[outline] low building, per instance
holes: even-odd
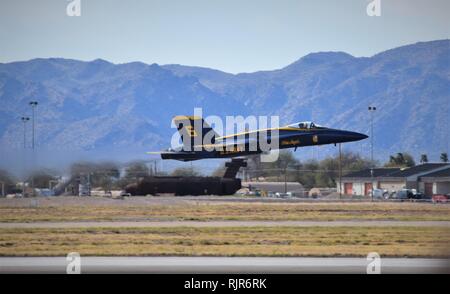
[[[419,191],[422,191],[425,195],[430,196],[434,194],[450,194],[450,166],[448,168],[433,172],[426,174],[421,176],[419,182]]]
[[[394,173],[400,171],[400,168],[374,168],[372,169],[367,169],[350,173],[344,176],[341,181],[342,185],[340,190],[338,182],[337,185],[337,192],[342,191],[342,194],[349,195],[368,195],[371,190],[375,187],[375,188],[379,187],[379,183],[377,179],[388,176],[389,174]]]
[[[448,185],[450,185],[447,174],[450,169],[450,164],[446,163],[427,163],[408,168],[378,168],[368,169],[360,171],[352,172],[342,177],[341,188],[337,183],[337,189],[346,195],[368,195],[372,189],[382,189],[391,192],[397,191],[403,189],[414,189],[429,196],[432,194],[441,193],[436,191],[447,191]]]

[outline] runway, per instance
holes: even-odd
[[[0,223],[0,228],[8,229],[9,228],[79,228],[102,227],[107,228],[112,227],[116,228],[135,227],[256,227],[260,226],[271,227],[283,226],[302,227],[343,227],[347,226],[356,227],[450,227],[450,221],[393,221],[359,220],[357,221],[114,221],[107,221],[103,222],[99,221],[94,222],[90,221],[84,222],[43,222],[21,223]]]
[[[310,273],[324,273],[341,274],[345,273],[356,274],[365,274],[370,261],[365,258],[321,258],[287,257],[80,257],[80,273],[178,273],[191,274],[214,273],[287,273],[293,274]],[[69,263],[65,257],[0,257],[0,273],[66,273],[66,269]],[[406,273],[410,274],[421,273],[450,273],[450,259],[396,258],[381,258],[381,273],[389,274]]]

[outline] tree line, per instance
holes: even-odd
[[[291,150],[282,150],[277,161],[269,163],[262,163],[259,156],[250,157],[248,161],[248,167],[242,169],[242,174],[246,180],[285,181],[299,182],[307,188],[318,187],[336,187],[336,183],[339,179],[339,173],[340,169],[343,175],[350,172],[365,169],[376,166],[393,167],[411,167],[416,165],[413,156],[405,152],[401,152],[390,156],[384,164],[368,160],[355,153],[343,151],[340,162],[338,154],[321,160],[308,160],[303,162],[297,159]],[[92,187],[101,188],[107,191],[114,189],[122,189],[144,177],[155,175],[186,176],[202,176],[201,172],[194,167],[180,167],[173,170],[170,174],[159,171],[146,161],[134,161],[123,165],[113,162],[78,162],[71,165],[69,169],[70,177],[89,176],[89,180]],[[33,178],[35,188],[49,188],[61,180],[59,172],[48,169],[40,169],[29,174],[25,181],[30,184]],[[0,183],[4,184],[6,193],[21,193],[20,187],[15,186],[19,180],[5,170],[0,170]],[[220,167],[210,175],[215,176],[223,176],[226,168]],[[440,157],[441,162],[448,162],[448,153],[442,153]],[[420,163],[428,163],[428,157],[423,153],[420,157]]]

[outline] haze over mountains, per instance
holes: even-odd
[[[29,101],[37,99],[36,144],[38,148],[66,152],[88,149],[93,157],[107,154],[117,160],[145,156],[144,151],[161,149],[168,146],[174,130],[170,128],[171,117],[181,114],[192,114],[194,107],[202,107],[204,115],[275,115],[279,115],[281,124],[305,120],[312,120],[324,126],[347,129],[369,134],[370,125],[367,107],[374,104],[378,109],[374,115],[376,159],[384,160],[389,154],[404,151],[417,155],[427,153],[430,160],[438,160],[440,153],[448,150],[450,89],[450,39],[408,45],[383,52],[371,57],[357,58],[342,52],[328,52],[312,53],[281,69],[233,75],[213,69],[178,65],[149,65],[142,63],[113,64],[100,59],[89,62],[55,58],[0,64],[0,149],[5,153],[23,148],[23,126],[19,119],[23,115],[30,115]],[[369,139],[359,143],[351,143],[346,148],[369,154]],[[3,162],[11,160],[4,155]]]

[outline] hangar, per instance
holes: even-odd
[[[427,174],[420,177],[419,186],[419,190],[423,192],[425,195],[442,194],[450,194],[450,167],[447,168]]]
[[[407,168],[379,168],[367,169],[350,173],[342,177],[341,186],[337,183],[337,190],[341,189],[342,193],[346,195],[368,195],[372,188],[384,189],[392,192],[404,189],[414,189],[428,196],[435,194],[441,193],[445,194],[450,193],[450,163],[426,163]]]

